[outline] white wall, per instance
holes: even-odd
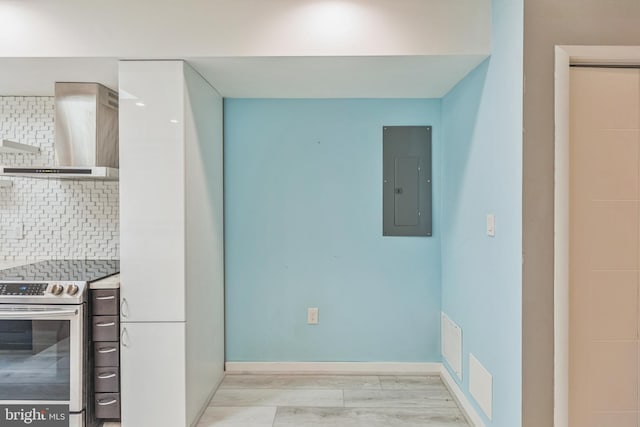
[[[186,267],[187,339],[186,359],[187,379],[187,419],[189,423],[194,422],[200,411],[208,403],[208,399],[222,378],[224,371],[224,235],[223,212],[223,113],[222,96],[189,66],[184,64],[185,86],[185,103],[184,108],[186,179],[186,246],[185,263]]]
[[[485,0],[339,0],[184,0],[113,0],[105,3],[82,0],[60,0],[54,1],[22,0],[0,2],[0,57],[75,56],[149,58],[216,56],[400,55],[485,54],[490,48],[490,0]]]
[[[29,259],[118,259],[119,252],[118,182],[55,180],[20,177],[1,177],[3,181],[10,181],[14,184],[8,188],[0,188],[0,260]],[[34,154],[0,154],[0,164],[8,166],[31,166],[52,165],[54,158],[54,101],[52,97],[34,97],[4,96],[0,99],[0,137],[38,147],[41,152]],[[23,226],[23,238],[15,239],[12,233],[15,226]]]

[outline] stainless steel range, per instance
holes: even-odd
[[[118,273],[120,262],[108,260],[65,260],[61,261],[46,261],[0,270],[0,426],[9,417],[30,416],[29,409],[34,408],[33,416],[40,412],[48,414],[46,406],[64,411],[68,404],[68,423],[70,427],[91,427],[94,422],[88,402],[91,388],[91,376],[87,371],[89,365],[89,334],[87,301],[90,283]]]

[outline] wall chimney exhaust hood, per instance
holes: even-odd
[[[31,167],[25,166],[14,167],[0,166],[0,175],[11,176],[84,180],[118,180],[119,175],[118,124],[118,93],[98,83],[59,83],[55,83],[55,138],[54,145],[55,159],[53,165],[35,166]]]

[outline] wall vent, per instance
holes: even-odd
[[[459,380],[462,380],[462,332],[460,327],[455,323],[443,312],[441,312],[441,342],[442,356],[455,373]]]
[[[488,371],[478,360],[473,354],[469,354],[469,391],[480,407],[489,419],[492,420],[492,390],[493,392],[492,376]]]

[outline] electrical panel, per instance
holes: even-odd
[[[432,141],[432,126],[383,126],[383,236],[432,236],[432,167],[431,163]]]

